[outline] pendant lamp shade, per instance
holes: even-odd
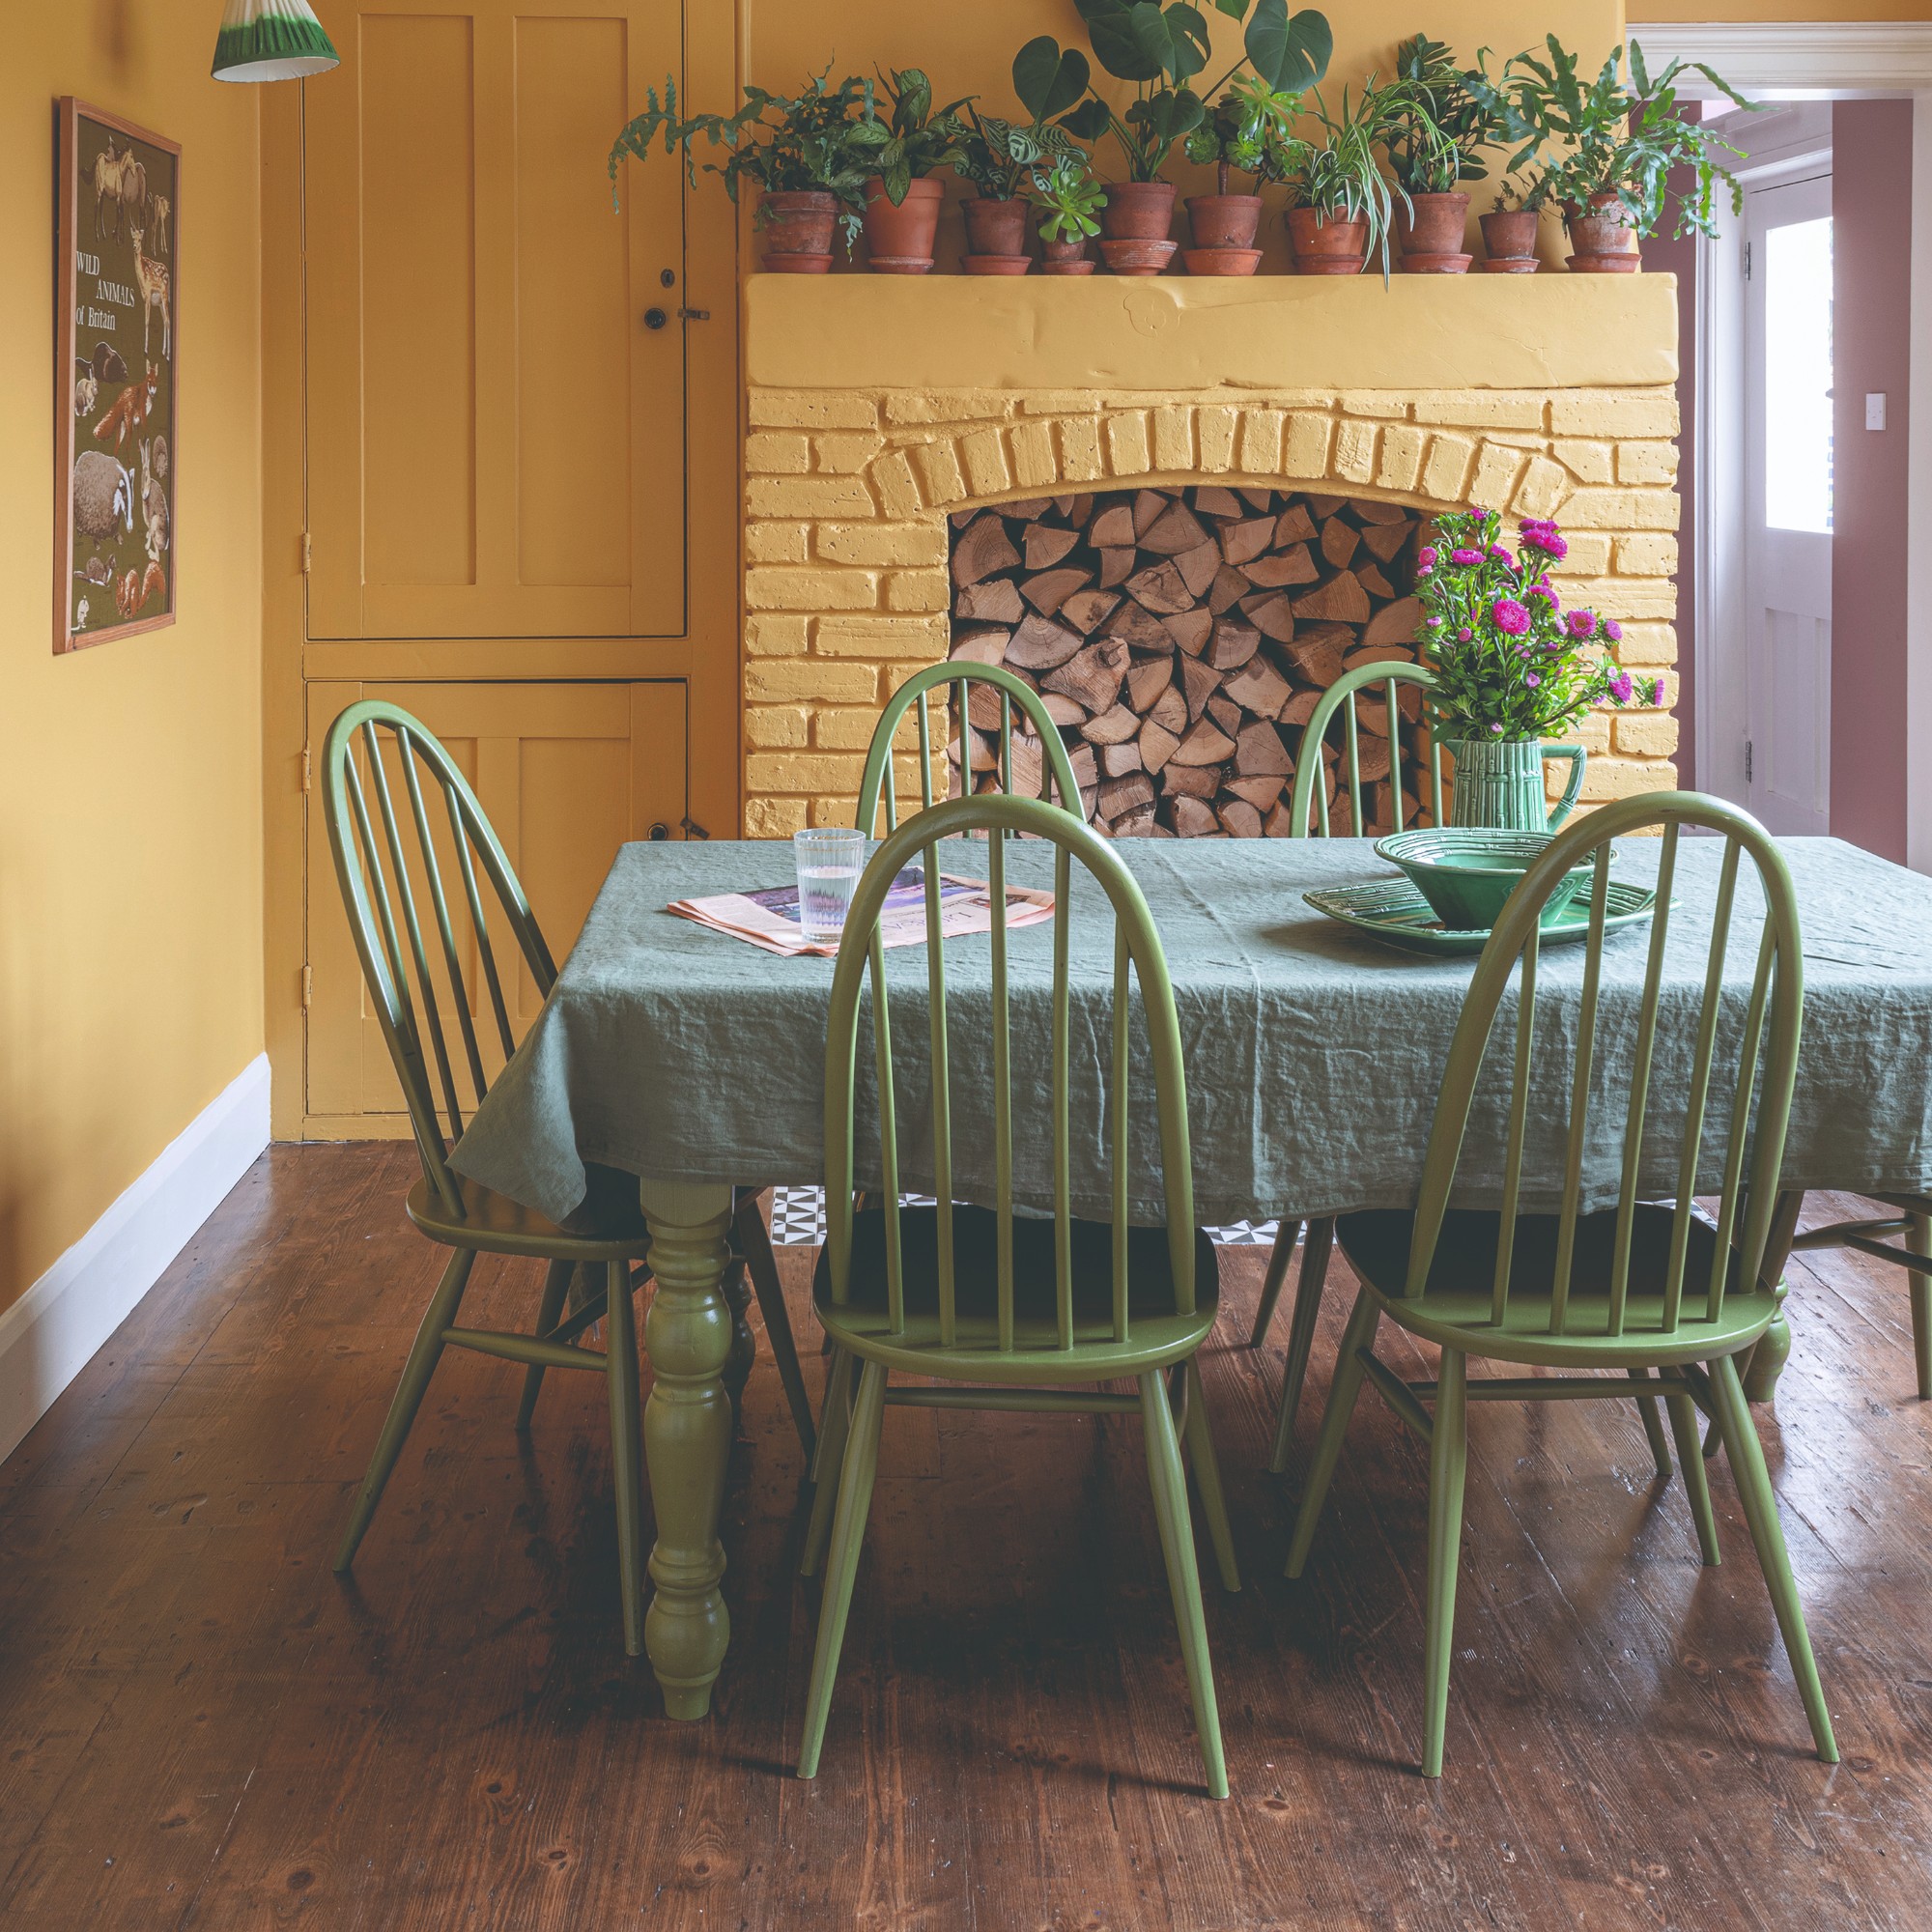
[[[262,82],[303,77],[324,72],[339,65],[339,56],[306,0],[228,0],[213,65],[213,78],[226,81]]]

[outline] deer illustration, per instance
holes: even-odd
[[[148,199],[148,217],[157,256],[169,253],[167,229],[171,212],[171,202],[168,197],[157,193],[151,193]]]
[[[137,226],[130,230],[137,285],[143,303],[143,354],[148,352],[150,317],[156,308],[159,308],[163,328],[162,356],[164,360],[171,355],[171,329],[170,274],[166,264],[146,254],[143,247],[144,230]]]

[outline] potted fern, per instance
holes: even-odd
[[[1493,117],[1471,91],[1446,44],[1418,34],[1399,46],[1395,71],[1400,89],[1391,107],[1384,144],[1391,174],[1406,193],[1407,206],[1395,216],[1404,272],[1463,273],[1472,259],[1463,249],[1469,198],[1459,183],[1483,177],[1488,172],[1479,152],[1496,132]]]
[[[943,188],[934,172],[953,157],[957,145],[952,129],[961,100],[933,113],[931,84],[922,70],[910,69],[881,75],[879,85],[891,102],[890,116],[880,116],[871,86],[867,84],[862,117],[847,128],[846,142],[858,163],[874,169],[863,180],[864,226],[868,262],[876,272],[923,274],[931,270]]]
[[[835,230],[843,237],[848,253],[860,231],[864,172],[853,159],[847,137],[854,112],[867,98],[868,84],[851,76],[831,87],[828,68],[794,98],[747,85],[743,106],[730,117],[705,114],[680,119],[674,81],[668,77],[661,103],[656,89],[646,89],[646,108],[626,125],[613,143],[608,163],[615,199],[618,171],[626,156],[645,160],[652,141],[661,137],[666,154],[683,153],[688,180],[696,185],[695,143],[701,134],[708,145],[728,150],[724,163],[706,161],[703,171],[720,175],[734,205],[743,180],[760,189],[755,222],[767,237],[763,267],[778,272],[824,272],[830,269]]]
[[[1095,266],[1088,250],[1088,242],[1099,233],[1098,213],[1106,206],[1107,196],[1083,155],[1076,151],[1056,156],[1050,163],[1034,170],[1027,184],[1028,197],[1039,210],[1038,228],[1043,249],[1042,273],[1066,275],[1091,275]]]

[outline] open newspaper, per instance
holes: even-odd
[[[796,884],[748,893],[723,895],[674,901],[666,910],[781,955],[836,956],[838,944],[809,942],[803,932]],[[885,947],[923,944],[926,938],[924,872],[916,865],[900,871],[888,892],[880,916],[880,934]],[[990,931],[994,921],[989,882],[939,874],[941,936],[950,938]],[[1043,922],[1052,916],[1054,900],[1049,892],[1010,885],[1007,888],[1006,922],[1009,929]]]

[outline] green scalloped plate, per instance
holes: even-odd
[[[1304,901],[1326,916],[1406,952],[1433,956],[1471,955],[1481,952],[1490,936],[1489,930],[1447,930],[1426,899],[1406,878],[1395,877],[1366,885],[1303,893]],[[1612,880],[1607,884],[1605,933],[1649,920],[1656,902],[1655,891]],[[1573,906],[1541,929],[1541,945],[1571,943],[1587,937],[1590,923],[1588,903]]]

